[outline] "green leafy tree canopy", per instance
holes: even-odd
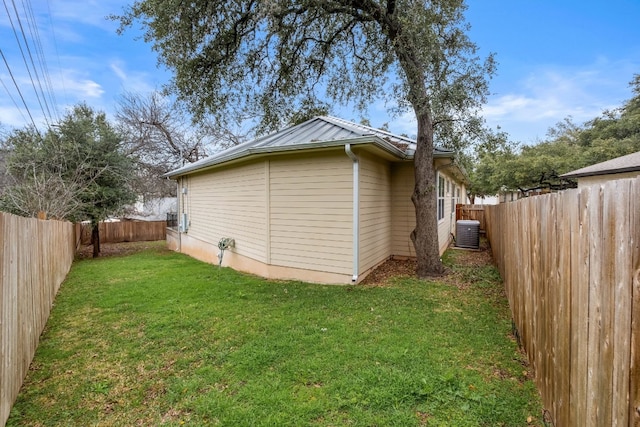
[[[634,96],[621,107],[610,111],[604,111],[600,116],[580,125],[574,123],[570,118],[566,118],[548,131],[547,139],[531,146],[509,142],[507,134],[501,134],[499,138],[490,140],[478,150],[477,161],[472,174],[473,185],[471,190],[478,195],[496,195],[503,187],[510,190],[572,186],[576,184],[562,180],[558,176],[568,172],[628,154],[640,151],[640,74],[634,76],[631,85]]]
[[[82,104],[77,106],[58,123],[43,134],[32,128],[19,129],[13,132],[6,141],[11,150],[6,162],[10,182],[2,198],[2,209],[24,216],[35,216],[42,211],[53,217],[75,221],[90,220],[96,227],[98,222],[116,213],[126,205],[135,202],[135,194],[131,191],[128,181],[133,174],[133,162],[121,152],[122,139],[107,120],[104,113],[96,113],[86,105]]]

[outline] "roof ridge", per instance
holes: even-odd
[[[416,140],[407,136],[397,134],[370,126],[358,123],[348,120],[340,118],[333,116],[318,116],[326,121],[339,126],[345,125],[362,129],[370,131],[372,135],[381,134],[393,138],[402,140],[408,143],[416,143]]]

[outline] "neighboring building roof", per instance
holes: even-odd
[[[400,159],[412,159],[416,148],[416,141],[410,138],[394,134],[367,126],[358,124],[334,117],[319,116],[305,122],[230,148],[203,159],[170,172],[164,176],[171,177],[180,176],[252,155],[259,154],[343,146],[348,143],[353,144],[372,144],[386,151]],[[453,157],[453,151],[439,148],[435,148],[433,157]]]
[[[579,169],[578,169],[559,176],[562,178],[576,178],[601,175],[616,174],[629,172],[640,171],[640,151],[634,153],[616,158],[603,162]]]

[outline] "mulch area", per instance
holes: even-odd
[[[382,264],[369,274],[360,284],[370,286],[385,286],[389,285],[392,278],[417,278],[415,271],[417,264],[416,259],[390,259]],[[479,250],[470,250],[452,247],[448,250],[452,250],[460,252],[456,257],[456,264],[462,265],[467,267],[482,266],[493,264],[492,254],[487,240],[483,238],[480,242]],[[467,283],[455,272],[449,271],[444,276],[436,278],[438,281],[451,284],[462,289]]]
[[[384,286],[389,284],[391,278],[415,278],[417,262],[415,259],[389,259],[372,271],[360,284],[367,286]]]

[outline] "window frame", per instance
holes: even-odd
[[[437,221],[439,222],[444,220],[445,216],[445,185],[446,179],[443,175],[439,174],[438,175],[437,201]]]

